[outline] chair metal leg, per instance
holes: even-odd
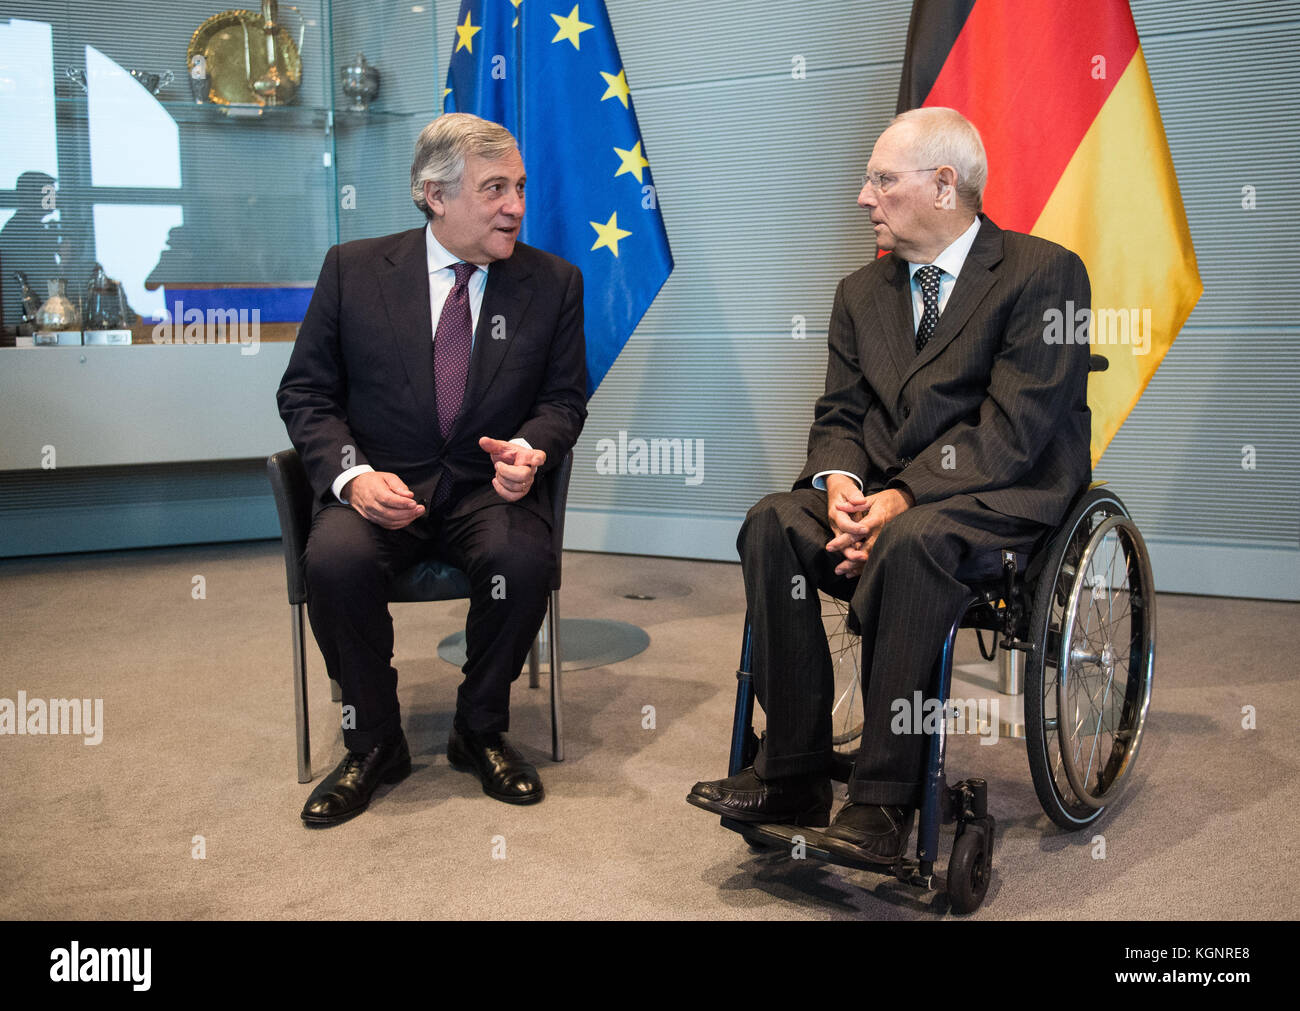
[[[294,699],[296,726],[296,740],[298,775],[298,783],[306,783],[312,780],[307,703],[307,676],[305,660],[304,604],[291,605],[291,630],[293,661]]]
[[[1024,667],[1024,653],[1019,649],[1000,648],[999,653],[999,693],[1010,696],[1022,695],[1024,691],[1023,677]]]
[[[543,643],[543,633],[539,627],[539,633],[532,643],[528,657],[529,689],[537,689],[540,684],[540,663],[539,656]]]
[[[547,616],[547,629],[550,642],[551,700],[553,761],[558,762],[564,761],[562,718],[562,708],[561,661],[559,635],[559,597],[558,590],[553,590],[550,595],[550,601]]]

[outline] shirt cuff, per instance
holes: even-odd
[[[350,504],[347,499],[342,498],[342,491],[349,481],[363,473],[371,472],[375,469],[367,464],[355,466],[341,473],[332,484],[332,491],[336,498],[344,504]]]
[[[840,470],[830,470],[816,473],[812,480],[812,487],[817,490],[826,490],[826,477],[832,474],[841,474],[852,478],[858,486],[860,491],[863,489],[863,484],[861,479],[853,473]]]
[[[527,440],[521,437],[517,437],[509,441],[513,444],[519,445],[527,449],[532,450],[533,448]]]

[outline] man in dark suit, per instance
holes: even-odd
[[[428,220],[425,227],[381,238],[346,243],[329,251],[279,391],[280,412],[318,498],[306,554],[310,621],[330,674],[342,686],[346,758],[311,794],[301,815],[307,825],[333,824],[363,811],[379,782],[397,782],[409,773],[410,757],[400,720],[387,589],[390,577],[426,555],[445,558],[467,573],[472,589],[466,629],[467,658],[447,753],[452,764],[478,773],[486,794],[519,805],[543,799],[537,770],[508,743],[509,695],[543,617],[554,563],[546,489],[535,476],[563,460],[581,431],[587,410],[582,277],[570,263],[516,241],[525,209],[523,164],[513,137],[503,127],[466,114],[447,114],[428,124],[417,141],[411,176],[412,198]]]
[[[753,674],[768,726],[755,763],[732,778],[696,784],[687,800],[697,806],[740,820],[826,825],[832,803],[827,767],[830,748],[833,675],[815,586],[850,602],[862,630],[864,729],[845,804],[827,831],[827,845],[849,855],[888,864],[903,854],[920,797],[926,752],[924,735],[891,733],[892,702],[927,692],[940,644],[967,592],[958,576],[972,557],[1005,547],[1029,547],[1058,521],[1089,475],[1090,414],[1086,403],[1087,345],[1045,341],[1046,312],[1091,304],[1087,272],[1077,255],[1048,241],[1000,229],[980,212],[987,162],[977,130],[954,109],[917,109],[897,117],[875,144],[858,203],[870,213],[878,247],[889,253],[841,281],[831,311],[826,391],[816,404],[806,466],[791,492],[767,496],[749,512],[738,541],[753,632]]]

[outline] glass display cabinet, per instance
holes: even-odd
[[[0,13],[0,392],[6,435],[0,442],[0,518],[38,493],[51,516],[73,472],[104,484],[130,480],[132,466],[208,465],[216,487],[239,487],[265,455],[288,444],[273,397],[327,248],[337,242],[420,225],[407,189],[413,139],[442,105],[435,4],[350,1],[251,2],[241,10],[205,0],[63,2],[4,3]],[[0,534],[0,555],[149,542],[145,535],[72,544],[64,531],[33,541],[33,525],[0,523],[19,533]],[[274,536],[274,517],[261,506],[243,535]],[[66,302],[50,302],[51,282],[66,293]]]

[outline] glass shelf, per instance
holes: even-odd
[[[335,129],[356,129],[376,121],[398,121],[412,118],[416,113],[373,108],[359,112],[346,107],[332,109],[325,107],[296,104],[275,106],[227,105],[210,102],[198,103],[191,101],[156,99],[174,121],[180,124],[206,124],[230,121],[263,122],[282,127],[310,127],[324,129],[332,123]],[[88,102],[85,95],[60,95],[55,98],[57,106],[75,120],[86,119]]]

